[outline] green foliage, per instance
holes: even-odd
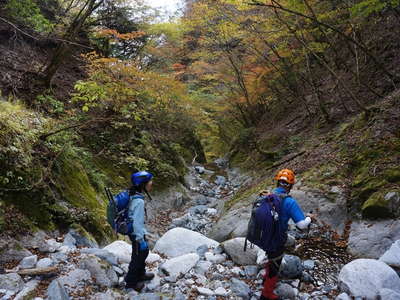
[[[65,108],[64,103],[58,100],[51,95],[47,94],[42,94],[44,95],[38,95],[36,99],[37,101],[37,105],[49,112],[49,113],[58,115],[64,112]]]
[[[363,0],[365,1],[361,1],[354,5],[351,9],[351,13],[355,16],[367,17],[368,16],[374,13],[378,13],[387,8],[391,8],[397,7],[400,5],[400,1],[398,0]]]
[[[37,31],[43,33],[47,33],[51,32],[54,26],[51,22],[44,17],[40,10],[40,9],[34,0],[9,0],[6,7],[9,11],[11,15],[19,21],[29,26],[31,26]]]

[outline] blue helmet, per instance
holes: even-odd
[[[142,184],[144,184],[152,180],[153,179],[153,175],[150,173],[146,171],[141,171],[139,172],[133,173],[131,176],[131,181],[134,186],[139,186]]]

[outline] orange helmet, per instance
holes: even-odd
[[[275,177],[275,180],[282,180],[290,184],[294,184],[295,182],[295,175],[293,171],[288,169],[284,169],[280,171],[279,171]]]

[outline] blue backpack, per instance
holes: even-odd
[[[279,251],[285,245],[287,238],[287,233],[285,228],[281,225],[280,218],[282,205],[284,201],[288,196],[287,194],[270,194],[266,196],[260,196],[253,204],[251,215],[248,225],[248,229],[244,247],[244,251],[246,251],[247,245],[247,241],[259,247],[265,251],[271,253]]]
[[[108,188],[105,188],[106,194],[108,198],[109,202],[107,208],[107,220],[110,225],[116,233],[119,233],[125,235],[129,235],[133,233],[133,221],[128,219],[128,212],[130,200],[131,198],[128,191],[123,191],[118,194],[113,196]]]

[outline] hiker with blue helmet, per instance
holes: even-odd
[[[267,211],[272,213],[274,221],[270,222],[274,224],[272,228],[278,232],[269,240],[268,244],[261,248],[266,251],[268,262],[266,265],[262,293],[260,300],[275,300],[279,298],[274,292],[278,279],[278,275],[284,252],[285,244],[287,239],[288,223],[291,218],[299,229],[307,229],[311,223],[311,218],[308,216],[306,217],[294,198],[292,198],[289,194],[295,182],[295,177],[294,172],[288,169],[282,169],[275,177],[278,186],[273,190],[272,194],[266,195],[259,195],[262,197],[267,197],[263,199],[275,199],[268,204],[264,203],[266,205],[270,205]]]
[[[132,243],[132,250],[131,263],[130,261],[128,272],[125,278],[126,286],[127,290],[131,288],[139,292],[143,289],[144,285],[143,281],[154,279],[154,273],[145,273],[145,262],[149,252],[149,248],[146,239],[147,232],[145,226],[145,212],[144,193],[148,194],[151,190],[153,176],[150,172],[142,171],[141,172],[137,172],[131,175],[132,186],[129,190],[130,199],[128,211],[128,217],[133,223],[133,233],[129,237]]]

